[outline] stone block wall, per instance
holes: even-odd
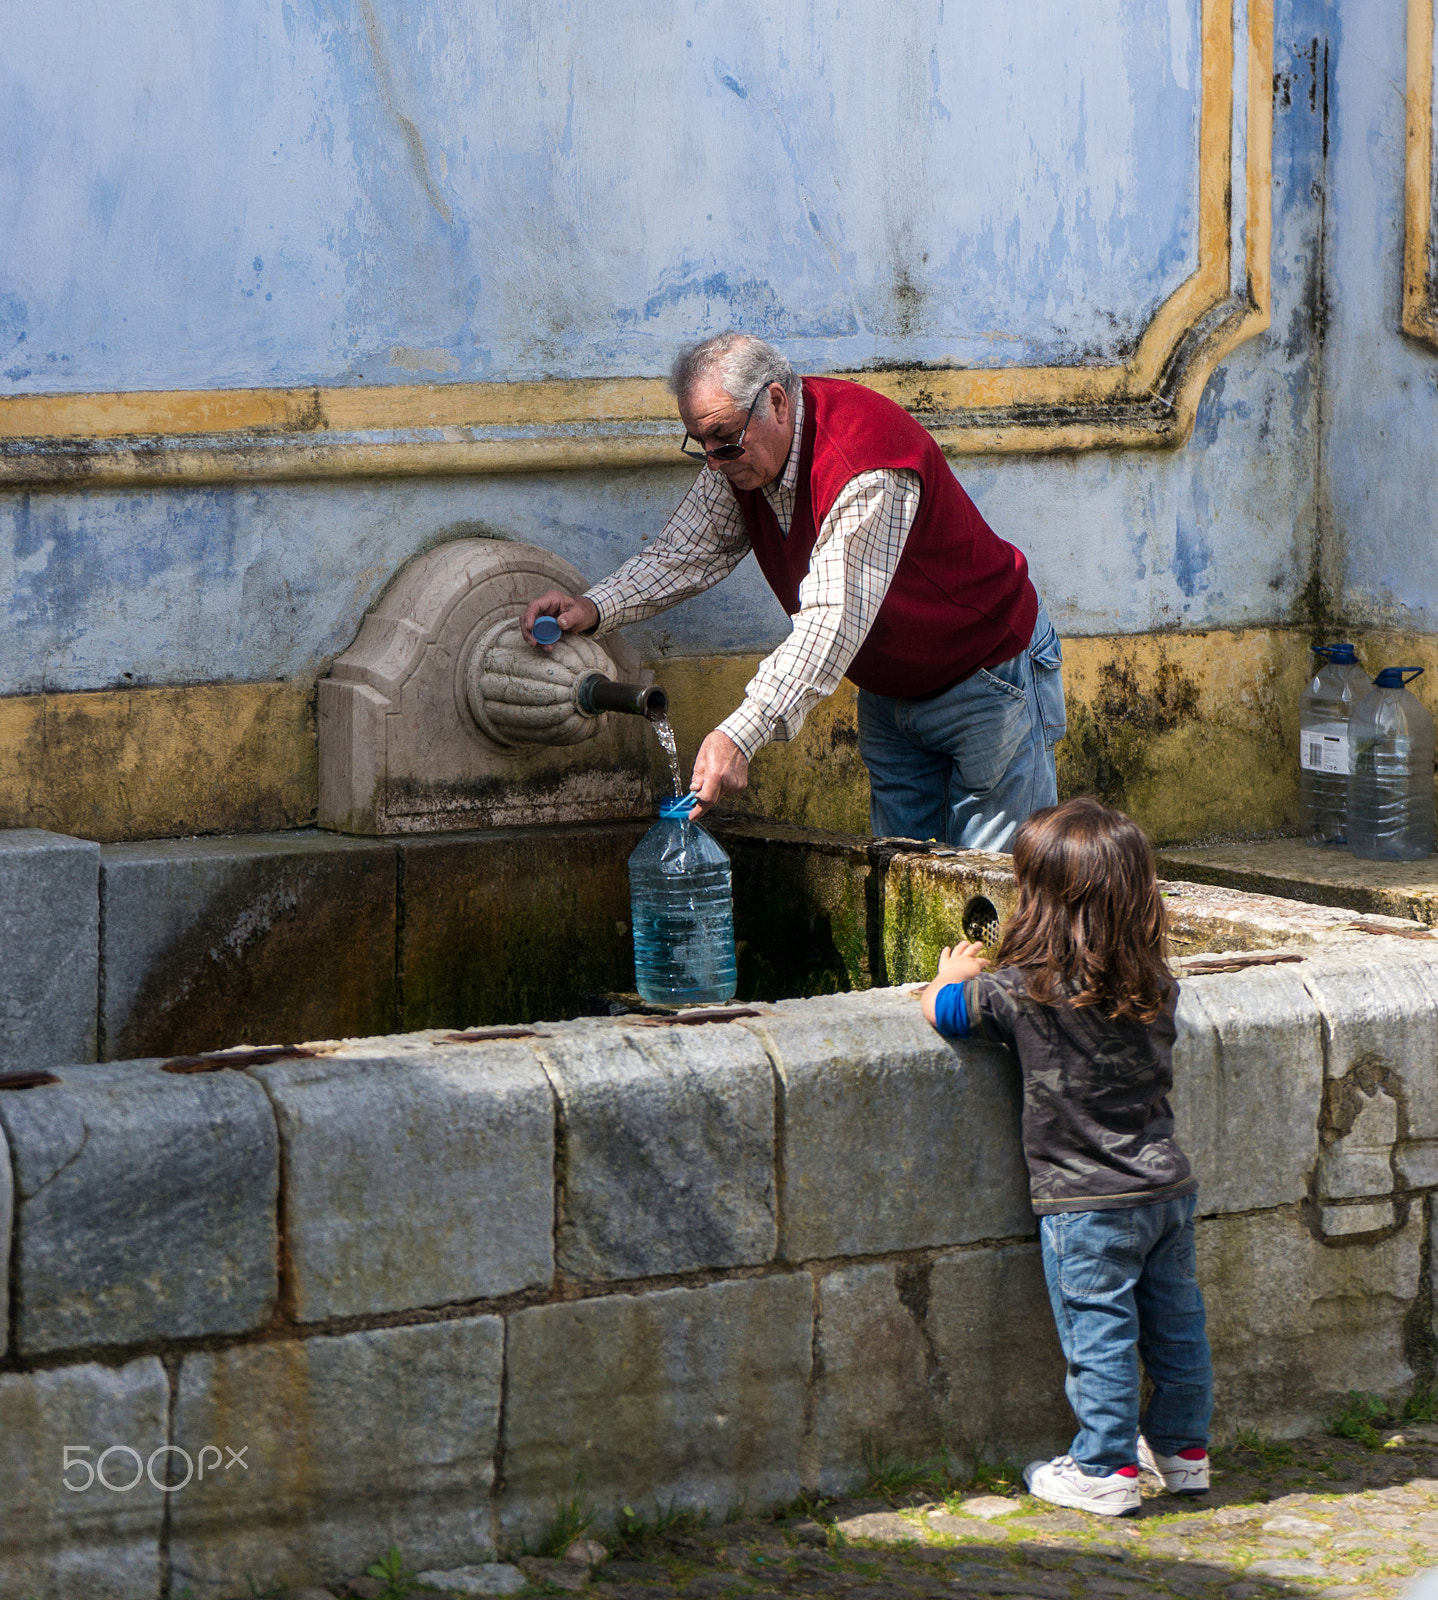
[[[139,1061],[57,1068],[54,1082],[0,1093],[0,1227],[10,1292],[0,1358],[0,1600],[240,1595],[359,1571],[393,1542],[416,1567],[453,1566],[536,1543],[572,1494],[606,1520],[674,1507],[754,1510],[863,1481],[866,1455],[1026,1458],[1063,1449],[1073,1432],[1018,1149],[1018,1072],[1003,1050],[939,1040],[904,989],[736,1007],[728,1020],[687,1025],[653,1018],[590,1019],[458,1038],[433,1032],[351,1041],[306,1055]],[[1434,1374],[1428,1255],[1436,1116],[1432,1034],[1438,954],[1399,938],[1373,963],[1371,941],[1316,946],[1289,964],[1186,978],[1180,1008],[1175,1112],[1202,1179],[1198,1249],[1218,1378],[1220,1436],[1243,1424],[1280,1435],[1315,1426],[1355,1387],[1397,1399]]]

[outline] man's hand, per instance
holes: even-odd
[[[964,982],[979,975],[991,963],[982,953],[984,946],[976,942],[965,942],[943,949],[934,979],[921,993],[920,997],[925,1015],[931,1025],[936,1025],[935,1009],[938,993],[947,985]]]
[[[706,737],[697,754],[691,779],[691,786],[697,804],[689,813],[689,820],[695,820],[719,801],[723,795],[741,790],[747,785],[748,760],[729,737],[716,729]]]
[[[522,632],[526,642],[548,652],[553,646],[537,645],[532,634],[533,625],[538,616],[547,615],[555,617],[561,629],[567,632],[587,632],[596,627],[599,621],[598,609],[592,601],[583,597],[574,597],[556,589],[546,592],[530,602],[522,620]]]

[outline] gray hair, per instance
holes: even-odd
[[[739,407],[749,406],[761,389],[778,382],[792,401],[797,393],[800,379],[788,360],[774,347],[758,337],[727,329],[708,339],[681,349],[671,367],[670,387],[682,404],[702,381],[714,379]]]

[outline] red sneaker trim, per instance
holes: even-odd
[[[1201,1447],[1191,1447],[1178,1451],[1178,1458],[1190,1461],[1198,1461],[1207,1458],[1207,1450]]]
[[[1139,1468],[1135,1465],[1121,1467],[1115,1470],[1115,1475],[1127,1478],[1137,1478],[1139,1475]]]

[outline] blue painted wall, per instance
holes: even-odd
[[[1135,0],[1113,8],[1044,0],[1012,8],[974,0],[847,0],[782,8],[692,0],[534,7],[443,0],[133,1],[75,6],[59,52],[51,13],[10,5],[1,68],[0,287],[14,344],[3,362],[0,392],[395,381],[662,373],[675,342],[735,321],[789,342],[807,367],[902,359],[1006,363],[1119,353],[1196,261],[1197,4]]]
[[[1332,25],[1338,71],[1330,71],[1328,189],[1330,208],[1325,266],[1327,325],[1323,364],[1325,404],[1321,482],[1324,571],[1339,608],[1358,620],[1438,633],[1438,352],[1399,333],[1401,315],[1405,141],[1406,7],[1392,0],[1379,6],[1336,10]]]
[[[808,370],[880,360],[1028,361],[1115,358],[1194,261],[1197,0],[1041,0],[1021,8],[970,0],[801,4],[777,17],[753,0],[605,8],[512,9],[442,0],[227,6],[147,0],[124,7],[79,6],[57,51],[53,23],[12,4],[0,66],[0,138],[21,155],[0,170],[0,364],[9,392],[661,372],[678,342],[733,322],[774,336]],[[683,467],[658,471],[152,491],[0,494],[0,692],[314,676],[353,636],[363,611],[409,554],[472,526],[551,546],[596,578],[658,531],[688,479]],[[1313,331],[1324,200],[1322,45],[1338,37],[1321,0],[1281,0],[1276,28],[1274,327],[1236,352],[1211,381],[1187,449],[959,461],[957,470],[996,529],[1026,549],[1057,621],[1071,634],[1263,624],[1291,616],[1310,572],[1321,479],[1319,376],[1343,380]],[[750,567],[715,591],[632,632],[648,655],[761,649],[781,638],[786,622]],[[1378,0],[1343,36],[1394,24],[1401,47],[1402,0]]]

